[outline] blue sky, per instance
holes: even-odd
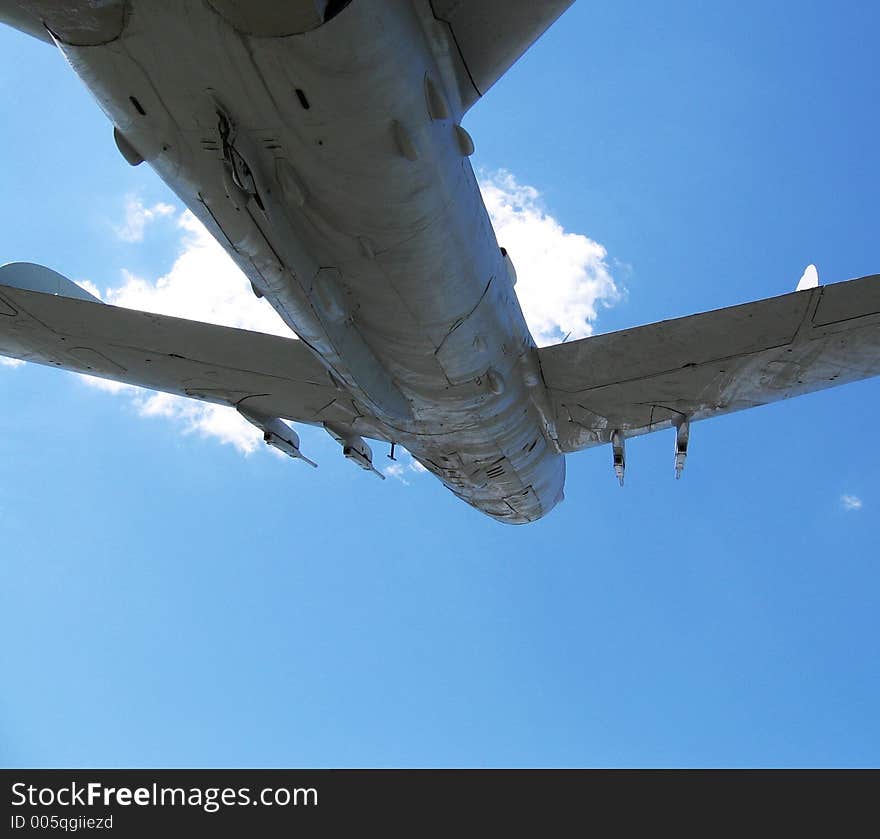
[[[880,763],[880,547],[876,380],[693,426],[686,475],[674,482],[670,433],[630,441],[626,489],[617,487],[605,449],[570,456],[565,503],[539,524],[510,529],[479,516],[429,477],[410,470],[383,483],[347,464],[324,433],[303,428],[303,449],[321,463],[317,471],[248,447],[209,417],[91,386],[73,375],[30,365],[0,368],[0,633],[0,764],[10,766],[860,766]],[[533,189],[536,219],[603,246],[605,265],[619,293],[597,300],[599,332],[788,292],[811,262],[826,283],[880,271],[876,209],[880,84],[873,42],[880,16],[868,3],[756,3],[594,4],[580,0],[466,118],[478,150],[473,163],[490,177],[502,168]],[[58,53],[11,30],[0,29],[3,185],[0,201],[0,261],[37,260],[106,291],[173,275],[184,286],[188,240],[176,199],[146,167],[128,168],[113,145],[110,126]],[[142,239],[125,234],[126,207],[153,208],[167,202],[175,209],[145,224]],[[558,278],[538,274],[539,293],[558,295]]]

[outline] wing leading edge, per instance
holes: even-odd
[[[569,452],[611,442],[622,469],[623,439],[671,427],[679,428],[679,447],[686,453],[689,422],[742,410],[880,374],[880,274],[745,304],[539,349],[540,362],[553,407],[561,450]]]
[[[22,263],[0,266],[0,354],[11,357],[187,397],[237,407],[246,418],[282,418],[298,422],[354,430],[362,417],[347,392],[339,387],[302,341],[116,307],[101,303],[67,279],[43,267]]]

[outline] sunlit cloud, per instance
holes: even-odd
[[[844,509],[848,511],[857,511],[862,509],[863,505],[862,499],[857,496],[849,494],[843,494],[840,500]]]
[[[185,434],[197,433],[203,437],[212,437],[225,444],[230,444],[243,454],[250,454],[263,444],[261,432],[243,418],[234,408],[181,397],[172,394],[162,393],[87,375],[81,375],[82,380],[90,386],[102,391],[128,396],[138,414],[143,417],[158,417],[174,420]]]
[[[616,304],[623,295],[610,273],[605,247],[585,235],[568,231],[545,207],[539,191],[531,186],[520,184],[511,172],[502,171],[481,177],[480,187],[500,245],[507,249],[517,273],[516,291],[532,334],[539,346],[557,343],[567,337],[577,339],[591,335],[600,309]]]
[[[137,196],[131,195],[126,198],[124,219],[122,223],[115,228],[115,232],[120,239],[126,242],[134,243],[143,241],[145,229],[148,224],[160,218],[171,216],[175,214],[175,207],[167,203],[159,202],[147,208]]]
[[[381,470],[387,477],[395,479],[406,485],[410,485],[407,479],[407,468],[401,463],[392,463]]]
[[[391,463],[381,471],[388,477],[399,481],[405,485],[409,485],[411,478],[427,473],[427,469],[406,451],[397,446],[396,457],[396,461]]]

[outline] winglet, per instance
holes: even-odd
[[[818,272],[816,266],[813,264],[809,264],[805,269],[796,287],[796,291],[800,291],[813,288],[818,287],[819,283]]]

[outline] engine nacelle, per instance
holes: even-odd
[[[315,463],[301,453],[299,436],[292,428],[278,418],[274,418],[265,422],[260,426],[264,429],[263,440],[269,445],[287,455],[296,459],[301,459],[315,468]]]
[[[288,456],[301,460],[313,467],[318,465],[300,452],[300,436],[285,422],[280,419],[253,412],[239,403],[237,409],[242,416],[262,431],[264,442]]]
[[[345,430],[332,424],[325,423],[324,428],[342,447],[344,457],[366,471],[371,472],[384,480],[385,476],[373,466],[373,459],[371,447],[360,436],[351,434]]]
[[[372,456],[372,451],[368,444],[359,436],[348,437],[343,440],[343,455],[365,470],[373,471]]]

